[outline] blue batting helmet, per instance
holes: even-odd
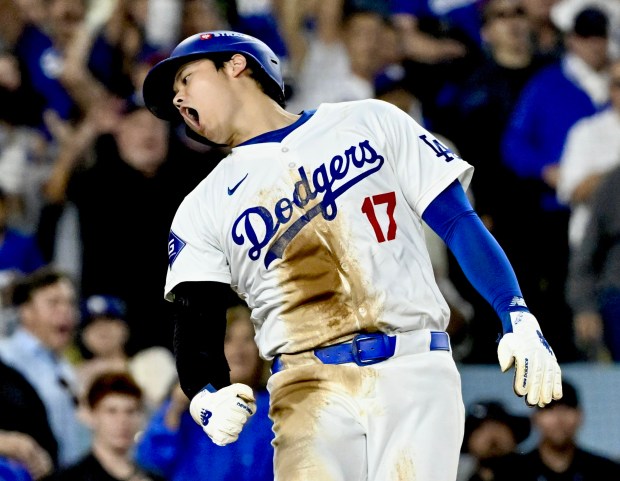
[[[217,53],[240,53],[247,57],[250,65],[257,66],[266,74],[264,81],[268,85],[263,85],[266,93],[280,104],[284,104],[284,84],[280,68],[280,61],[273,51],[263,42],[254,37],[239,32],[219,30],[219,31],[197,33],[187,38],[177,45],[168,58],[161,61],[151,68],[145,79],[143,87],[143,95],[145,104],[154,115],[165,120],[172,120],[178,113],[172,102],[174,97],[173,85],[176,74],[181,66],[191,61]]]

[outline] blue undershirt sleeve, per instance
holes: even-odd
[[[422,218],[434,232],[440,236],[453,254],[470,283],[493,308],[501,320],[504,333],[513,331],[509,313],[513,311],[528,311],[526,306],[514,271],[505,253],[474,211],[463,189],[457,179],[435,198],[423,213]]]

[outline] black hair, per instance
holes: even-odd
[[[12,302],[14,306],[19,306],[24,304],[31,300],[35,292],[57,283],[62,280],[66,280],[73,283],[69,275],[63,272],[55,270],[51,266],[47,265],[36,270],[18,281],[13,290],[12,295]]]
[[[222,69],[225,63],[230,61],[232,55],[238,53],[246,58],[246,60],[251,72],[250,77],[255,80],[265,94],[277,102],[281,107],[285,107],[284,95],[282,91],[275,81],[270,77],[260,65],[260,64],[251,57],[240,52],[216,52],[218,53],[209,54],[207,58],[214,63],[216,70]]]

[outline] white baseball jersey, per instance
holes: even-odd
[[[276,354],[293,353],[348,340],[361,331],[382,331],[389,334],[420,329],[446,330],[450,311],[435,282],[431,263],[425,244],[421,216],[428,204],[456,178],[467,189],[474,168],[451,152],[407,114],[389,104],[376,99],[320,105],[314,115],[280,141],[237,146],[183,201],[172,223],[169,245],[169,267],[164,294],[170,301],[172,288],[185,281],[216,281],[230,284],[251,309],[256,331],[256,341],[263,358],[270,359]]]

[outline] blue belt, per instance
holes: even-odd
[[[356,335],[351,342],[320,348],[314,350],[315,356],[325,364],[333,364],[354,363],[360,366],[371,365],[386,360],[394,355],[396,344],[396,336],[389,336],[383,333],[378,332],[374,333],[364,333]],[[429,351],[440,350],[450,351],[449,335],[442,331],[431,331],[431,337],[429,347]],[[279,355],[273,360],[271,371],[273,375],[284,368],[281,359]]]

